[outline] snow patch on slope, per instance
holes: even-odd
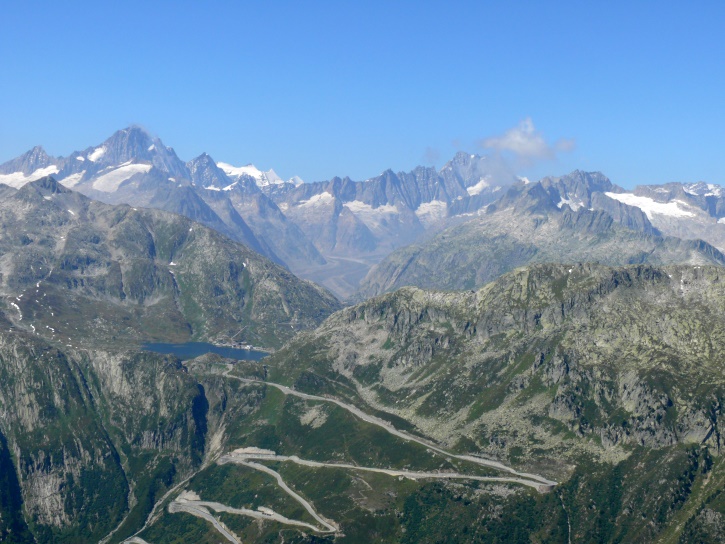
[[[426,203],[421,203],[415,212],[420,221],[427,226],[435,223],[445,218],[447,211],[447,203],[443,201],[434,200]]]
[[[107,192],[115,192],[123,182],[140,173],[147,173],[152,167],[152,165],[146,164],[125,164],[99,177],[93,182],[92,187],[96,190]]]
[[[97,162],[106,152],[106,150],[105,146],[100,146],[88,155],[87,159],[93,162]]]
[[[52,165],[47,167],[38,169],[26,176],[23,172],[16,172],[9,174],[0,174],[0,182],[15,188],[19,188],[30,182],[52,174],[58,174],[58,166]]]
[[[73,187],[79,183],[86,171],[84,169],[83,171],[70,175],[58,181],[64,186],[69,188]]]
[[[721,186],[713,184],[707,184],[709,191],[705,196],[719,196],[717,197],[723,196],[723,189]]]
[[[466,190],[470,196],[474,196],[480,194],[483,190],[489,186],[488,179],[489,181],[489,176],[481,178],[475,185],[466,188]]]
[[[567,205],[574,211],[578,210],[579,208],[584,206],[584,204],[580,202],[576,202],[570,199],[562,197],[560,201],[557,205],[558,208],[562,208],[565,205]]]
[[[679,200],[675,200],[665,203],[658,202],[649,197],[639,196],[629,193],[617,193],[605,192],[604,194],[609,197],[628,205],[640,208],[647,216],[651,221],[653,214],[662,215],[673,217],[695,217],[694,213],[686,210],[684,207],[690,207],[688,204]]]
[[[330,204],[334,201],[333,195],[327,192],[322,192],[322,193],[315,195],[308,199],[299,202],[298,207],[305,208],[323,206]]]
[[[396,206],[388,204],[379,206],[374,208],[370,205],[363,202],[355,200],[342,204],[348,209],[369,228],[376,230],[380,228],[382,222],[393,215],[398,215],[398,210]]]
[[[351,201],[344,203],[344,207],[349,208],[354,214],[372,214],[379,215],[399,212],[396,206],[387,204],[373,208],[372,206],[361,201]]]

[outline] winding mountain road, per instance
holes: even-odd
[[[194,501],[183,501],[175,500],[169,504],[168,511],[171,513],[185,512],[200,518],[204,519],[212,524],[218,532],[224,536],[228,540],[234,544],[242,544],[240,540],[223,525],[204,507],[212,503],[205,503]]]
[[[308,400],[334,404],[366,422],[378,426],[393,435],[406,441],[417,443],[443,456],[469,462],[509,473],[511,477],[480,476],[451,472],[425,472],[365,467],[343,463],[326,463],[301,459],[296,456],[280,456],[273,452],[252,452],[239,450],[223,455],[216,460],[218,464],[233,463],[240,464],[273,476],[281,488],[304,507],[307,511],[324,529],[301,521],[287,518],[265,507],[257,511],[241,508],[234,508],[214,502],[184,499],[184,493],[169,504],[169,512],[185,512],[207,520],[230,542],[239,543],[238,539],[211,514],[208,509],[261,519],[272,520],[288,525],[305,527],[321,534],[339,531],[336,524],[321,517],[314,509],[311,504],[290,488],[276,471],[252,460],[267,460],[281,462],[292,462],[300,465],[318,468],[339,468],[367,472],[372,472],[413,479],[464,479],[486,482],[514,483],[531,487],[541,492],[550,491],[558,483],[542,476],[518,471],[499,462],[471,455],[460,455],[445,450],[425,440],[399,430],[385,420],[368,414],[356,407],[334,398],[307,394],[273,382],[238,377],[230,374],[231,369],[223,374],[229,378],[252,384],[261,384],[273,387],[285,394]],[[125,542],[143,544],[143,540],[136,536],[149,526],[159,505],[172,493],[177,490],[202,469],[209,465],[208,461],[203,467],[168,491],[154,506],[143,527]]]
[[[170,513],[186,512],[210,522],[229,542],[239,544],[239,540],[218,520],[212,515],[209,509],[219,512],[241,515],[258,519],[275,521],[287,525],[306,528],[318,533],[333,533],[339,531],[337,524],[320,516],[309,502],[289,487],[278,472],[252,460],[264,460],[278,462],[291,462],[299,465],[317,468],[333,468],[384,474],[394,477],[405,477],[413,480],[424,479],[464,479],[487,482],[516,483],[532,487],[538,490],[545,484],[524,478],[506,477],[490,477],[448,472],[430,472],[412,471],[359,466],[345,463],[327,463],[302,459],[297,456],[278,455],[270,450],[261,450],[257,448],[242,448],[221,456],[216,462],[220,465],[234,463],[271,475],[285,492],[303,506],[307,511],[322,527],[317,527],[306,522],[288,518],[266,507],[259,507],[257,511],[244,508],[233,508],[217,502],[201,500],[199,496],[189,491],[181,493],[167,508]]]
[[[382,428],[391,434],[404,440],[417,443],[444,456],[474,463],[479,465],[496,469],[507,472],[518,478],[508,480],[519,483],[528,482],[524,484],[534,487],[542,493],[551,490],[558,483],[535,474],[519,472],[497,461],[494,461],[471,455],[460,455],[449,452],[429,442],[397,429],[388,422],[364,412],[358,408],[331,397],[325,397],[303,393],[283,385],[265,381],[238,377],[227,373],[227,376],[243,382],[264,384],[276,388],[286,395],[290,395],[309,400],[332,403],[346,410],[362,420]]]
[[[252,459],[286,462],[292,462],[299,465],[317,468],[339,468],[365,472],[371,472],[384,474],[395,477],[404,477],[412,480],[427,479],[463,479],[487,482],[518,483],[539,490],[542,484],[528,479],[520,478],[469,475],[452,472],[427,472],[367,467],[343,463],[326,463],[301,459],[297,456],[283,456],[279,455],[238,453],[233,452],[222,456],[217,462],[219,464],[234,463],[243,465],[275,475],[279,483],[288,493],[293,494],[282,480],[279,474],[265,466],[248,461]],[[312,511],[308,509],[312,515],[316,515]],[[301,497],[298,501],[302,502]]]
[[[285,483],[280,474],[270,468],[260,464],[246,461],[242,458],[237,458],[232,454],[227,462],[235,462],[266,473],[274,477],[280,487],[304,507],[313,518],[326,528],[326,530],[314,529],[319,532],[334,532],[338,530],[338,527],[319,516],[310,503],[294,491]],[[219,464],[223,464],[222,459],[229,456],[222,456],[218,462]]]

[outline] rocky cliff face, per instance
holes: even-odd
[[[186,401],[184,392],[180,395],[178,379],[170,377],[174,391],[160,389],[145,397],[156,380],[146,381],[143,388],[129,388],[125,393],[129,403],[137,405],[133,413],[141,415],[137,408],[160,398],[174,406],[164,414],[166,423],[158,427],[139,424],[131,441],[121,443],[103,416],[123,407],[102,396],[105,392],[95,388],[97,376],[92,373],[84,357],[72,352],[64,352],[39,340],[15,333],[3,332],[0,338],[0,365],[1,385],[0,406],[3,416],[0,428],[12,455],[12,468],[17,476],[20,498],[29,530],[42,542],[62,537],[86,541],[104,536],[116,526],[129,508],[131,476],[127,474],[131,452],[122,448],[136,448],[138,452],[159,445],[155,453],[167,452],[179,456],[181,472],[194,463],[189,451],[181,451],[198,431],[192,417],[177,408]],[[155,361],[146,361],[150,367],[146,371],[161,370],[161,386],[165,382],[163,364],[153,369]],[[166,437],[152,444],[145,437]]]
[[[252,395],[240,394],[234,384],[211,375],[200,380],[192,376],[175,359],[148,353],[116,353],[62,349],[38,336],[10,331],[8,322],[3,320],[0,335],[0,454],[4,486],[0,506],[0,532],[9,542],[38,541],[96,542],[115,531],[117,538],[128,536],[142,524],[155,502],[175,483],[185,478],[225,445],[227,423],[248,413],[260,400]]]

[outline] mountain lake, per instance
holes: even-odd
[[[142,345],[142,349],[149,351],[165,354],[172,354],[178,356],[182,361],[194,358],[209,353],[214,353],[226,358],[241,360],[247,360],[258,361],[269,355],[269,353],[252,349],[241,349],[223,346],[218,346],[210,343],[200,342],[188,342],[179,344],[161,343],[146,343]]]

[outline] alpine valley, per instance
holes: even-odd
[[[459,153],[440,169],[420,166],[410,172],[387,171],[368,180],[284,181],[273,171],[218,162],[205,153],[187,162],[140,127],[128,127],[101,143],[63,157],[51,157],[39,146],[0,166],[0,542],[177,544],[183,542],[387,543],[724,542],[725,534],[725,191],[705,182],[622,188],[599,173],[578,171],[534,181],[501,174],[489,157]],[[228,359],[210,354],[187,360],[143,350],[146,342],[193,343],[252,346],[269,354],[259,362]]]

